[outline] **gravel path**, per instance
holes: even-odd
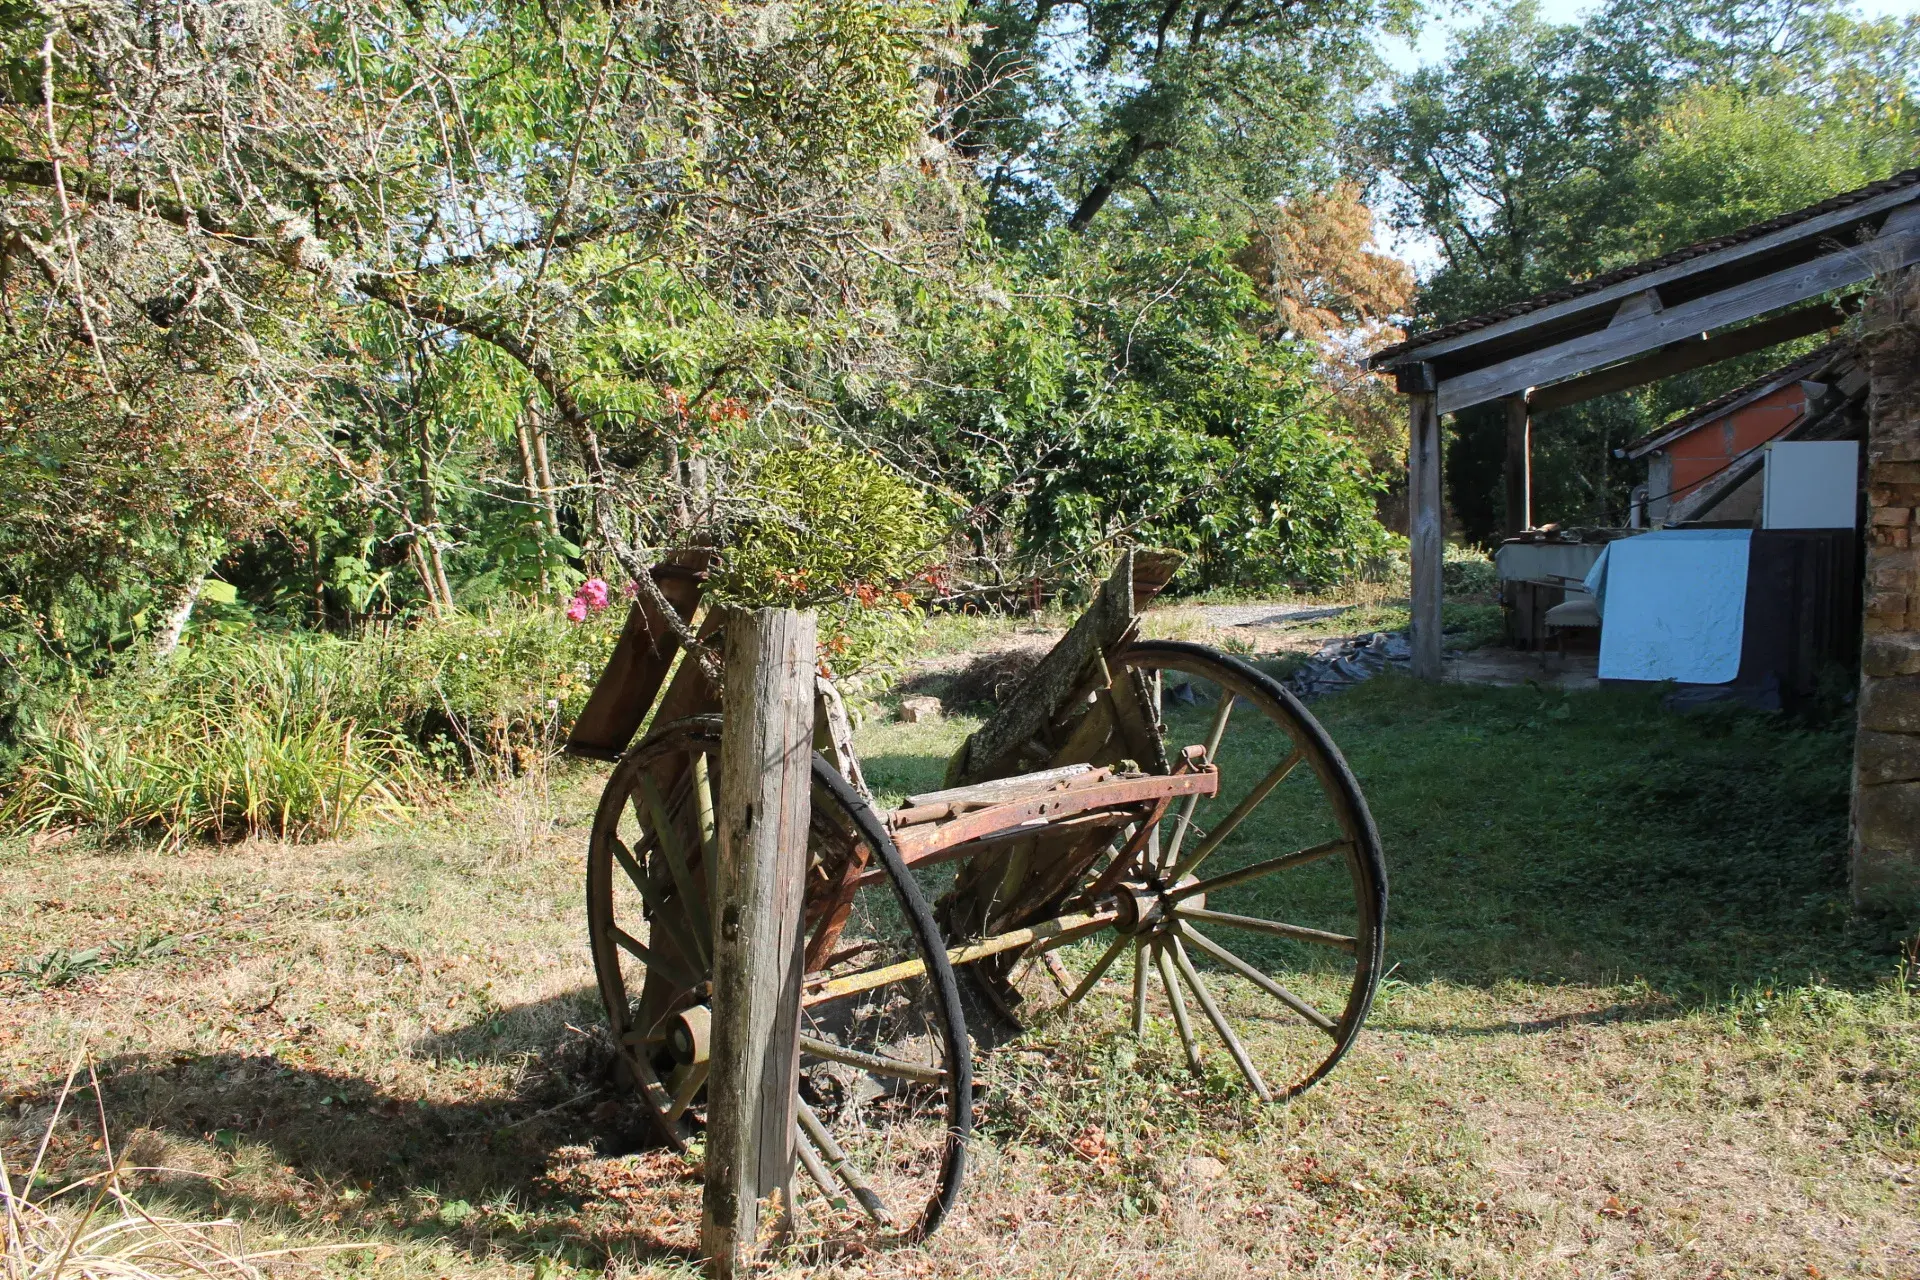
[[[1200,611],[1208,623],[1217,626],[1271,626],[1302,622],[1336,616],[1349,610],[1352,606],[1318,606],[1276,603],[1254,603],[1256,604],[1203,606]]]

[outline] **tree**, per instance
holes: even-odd
[[[1344,97],[1362,89],[1376,70],[1370,39],[1383,24],[1398,29],[1415,10],[1409,0],[1116,0],[1072,5],[1047,0],[983,0],[968,15],[986,29],[973,57],[976,76],[997,88],[958,116],[959,145],[981,165],[990,225],[1003,240],[1016,243],[1051,225],[1084,232],[1111,202],[1143,200],[1163,217],[1198,208],[1217,213],[1236,205],[1257,206],[1328,175],[1328,147]]]
[[[431,363],[468,344],[494,352],[564,432],[582,476],[585,529],[650,592],[643,541],[655,523],[662,471],[687,400],[740,392],[804,412],[837,373],[883,343],[857,316],[874,275],[935,260],[958,233],[958,215],[929,126],[922,74],[945,59],[953,31],[940,9],[912,0],[839,0],[719,10],[675,0],[607,5],[385,4],[283,8],[240,0],[121,0],[107,4],[54,3],[22,15],[6,51],[10,95],[0,112],[0,179],[10,187],[1,225],[11,254],[30,263],[71,330],[111,396],[123,395],[140,342],[158,327],[219,347],[222,365],[202,370],[311,417],[311,394],[360,312],[388,313],[407,348]],[[690,317],[718,340],[679,350],[662,334]],[[416,497],[435,494],[433,479],[416,476]],[[837,326],[851,341],[820,343]]]

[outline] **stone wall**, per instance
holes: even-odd
[[[1867,457],[1868,521],[1862,673],[1855,769],[1852,881],[1856,903],[1920,911],[1920,270],[1909,270],[1893,280],[1869,311],[1865,350],[1871,379]]]

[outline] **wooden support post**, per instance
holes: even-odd
[[[1441,436],[1436,396],[1428,391],[1410,395],[1409,481],[1411,598],[1411,664],[1413,676],[1427,680],[1439,680],[1442,668],[1441,618],[1443,545]]]
[[[760,1234],[762,1201],[777,1194],[782,1215],[790,1213],[802,962],[802,897],[807,866],[817,633],[813,614],[786,610],[737,611],[727,622],[718,861],[715,898],[711,1064],[709,1079],[705,1198],[700,1244],[710,1275],[723,1280],[749,1272]]]
[[[1504,403],[1506,410],[1505,505],[1505,530],[1510,537],[1531,529],[1531,432],[1530,411],[1527,395],[1507,397]]]

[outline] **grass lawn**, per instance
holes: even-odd
[[[1387,676],[1316,707],[1366,787],[1393,876],[1386,978],[1367,1034],[1330,1080],[1289,1106],[1262,1109],[1224,1072],[1193,1079],[1164,1030],[1138,1044],[1121,1030],[1121,976],[1079,1018],[1045,1023],[985,1061],[984,1127],[960,1214],[927,1248],[791,1266],[819,1273],[978,1276],[1450,1275],[1454,1276],[1920,1276],[1920,998],[1901,985],[1899,941],[1885,925],[1851,919],[1843,895],[1849,734],[1745,714],[1672,717],[1650,695],[1426,686]],[[318,846],[249,845],[172,854],[0,841],[0,1136],[15,1175],[37,1144],[75,1051],[93,1055],[115,1150],[159,1171],[140,1175],[150,1204],[237,1216],[255,1247],[324,1241],[371,1244],[316,1260],[328,1272],[379,1277],[688,1272],[700,1188],[672,1159],[642,1148],[639,1118],[609,1086],[580,905],[585,828],[601,771],[581,769],[415,823]],[[898,795],[932,786],[969,721],[868,725],[860,745],[875,790]],[[55,1129],[48,1185],[100,1167],[99,1124],[90,1098]]]

